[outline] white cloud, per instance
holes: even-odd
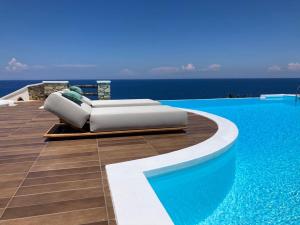
[[[212,64],[206,67],[207,68],[197,69],[196,66],[191,63],[187,63],[189,64],[184,65],[179,68],[177,67],[167,66],[157,67],[150,70],[151,73],[154,74],[173,74],[182,72],[183,73],[191,72],[204,71],[219,71],[221,67],[221,65],[219,64]]]
[[[130,69],[126,68],[123,69],[120,71],[120,74],[125,75],[133,75],[134,73],[135,72]]]
[[[182,66],[182,70],[188,72],[192,72],[196,71],[196,67],[192,64],[190,63],[186,65],[184,65]]]
[[[268,66],[268,71],[271,72],[276,72],[281,71],[281,67],[277,65],[273,65],[269,67]]]
[[[208,70],[211,71],[219,71],[221,67],[221,65],[219,64],[212,64],[208,66]]]
[[[155,74],[169,74],[176,73],[180,70],[176,67],[168,66],[164,66],[160,67],[152,68],[150,71],[150,73]]]
[[[201,69],[201,71],[219,71],[221,67],[221,65],[219,64],[211,64],[206,68]]]
[[[293,71],[300,71],[300,63],[289,63],[288,66],[288,70]]]
[[[94,68],[97,66],[93,64],[58,64],[60,65],[55,65],[55,67],[64,68]]]
[[[7,71],[12,72],[19,72],[25,70],[26,70],[30,67],[26,64],[22,63],[18,61],[17,60],[17,59],[13,57],[8,63],[8,64],[5,68]]]

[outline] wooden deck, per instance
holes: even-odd
[[[180,149],[198,143],[212,136],[217,131],[217,125],[208,119],[189,113],[189,124],[186,133],[153,134],[143,135],[84,139],[55,141],[45,141],[42,135],[57,119],[49,113],[38,109],[40,102],[32,102],[30,103],[21,103],[15,107],[0,108],[0,224],[13,225],[17,224],[28,225],[55,225],[60,224],[111,225],[115,224],[114,215],[105,170],[105,165],[113,163],[157,155]]]

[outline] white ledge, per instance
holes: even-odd
[[[35,84],[30,84],[23,87],[2,97],[0,99],[6,100],[17,101],[20,96],[23,100],[24,101],[29,101],[29,96],[28,87],[32,87],[37,86],[43,84],[41,83],[37,83]]]
[[[100,80],[95,82],[99,83],[97,84],[109,84],[112,82],[109,80]]]
[[[44,81],[41,83],[46,84],[67,84],[70,82],[68,81]]]
[[[169,153],[157,156],[135,160],[115,164],[107,165],[106,167],[116,220],[118,225],[173,225],[172,221],[148,181],[146,176],[154,175],[204,162],[217,156],[224,152],[231,146],[238,136],[238,130],[234,123],[224,118],[209,113],[192,110],[185,110],[193,113],[206,117],[214,121],[218,126],[217,132],[210,138],[205,141],[183,149]]]
[[[281,99],[285,97],[295,97],[295,94],[262,94],[261,96],[260,94],[260,99],[264,99],[262,100],[269,99],[274,99],[272,100],[277,99]]]

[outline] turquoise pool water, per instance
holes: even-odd
[[[300,224],[300,102],[296,106],[294,99],[288,97],[278,100],[261,100],[257,98],[247,99],[186,100],[172,101],[162,101],[163,104],[209,112],[227,118],[235,123],[239,129],[239,136],[233,147],[227,152],[221,156],[205,163],[165,174],[147,178],[175,224],[182,225],[211,224],[209,225],[254,224],[264,225],[269,224]]]

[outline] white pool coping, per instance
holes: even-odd
[[[282,98],[287,97],[295,97],[295,94],[262,94],[261,96],[260,94],[260,99],[265,100],[270,99],[272,100],[277,99],[282,100]]]
[[[172,225],[174,224],[149,183],[146,176],[154,175],[200,163],[213,158],[226,151],[234,142],[238,135],[238,129],[234,123],[224,118],[208,113],[200,111],[185,109],[185,110],[208,118],[214,121],[218,126],[217,132],[210,138],[200,143],[180,150],[165,154],[131,161],[107,165],[106,167],[113,205],[117,224],[120,225]]]

